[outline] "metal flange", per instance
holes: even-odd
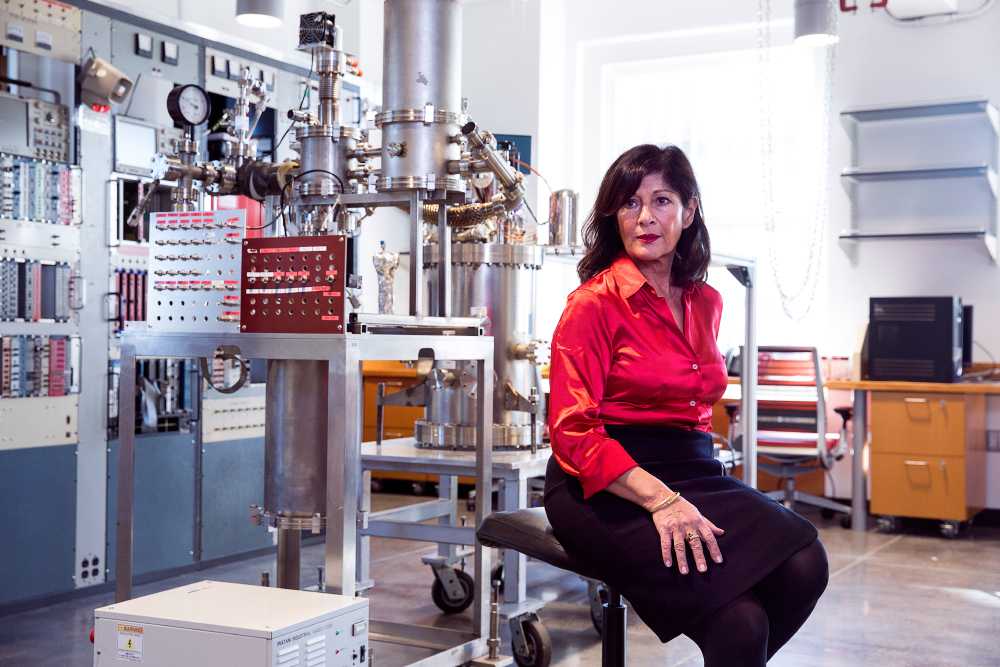
[[[543,264],[545,246],[510,244],[480,243],[453,243],[451,250],[451,261],[453,265],[466,264],[477,264],[527,266],[539,269]],[[424,267],[437,264],[438,260],[438,246],[434,244],[424,246]]]
[[[414,440],[418,447],[429,449],[443,449],[461,451],[474,451],[476,447],[476,426],[434,423],[418,419],[415,423]],[[493,424],[493,450],[518,450],[531,448],[531,424],[519,425]]]

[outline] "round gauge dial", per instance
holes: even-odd
[[[207,121],[210,113],[211,107],[207,92],[196,84],[190,84],[176,87],[168,94],[167,102],[168,113],[175,122],[186,125],[199,125]]]

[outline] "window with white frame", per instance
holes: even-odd
[[[822,271],[811,309],[799,322],[783,314],[767,244],[774,244],[777,273],[785,293],[797,293],[805,278],[823,168],[821,161],[823,81],[823,51],[792,46],[772,47],[764,70],[770,79],[764,89],[765,110],[762,106],[760,53],[754,49],[604,65],[602,69],[601,162],[606,169],[620,153],[640,143],[675,144],[685,151],[692,163],[702,191],[702,201],[714,251],[757,258],[758,340],[760,344],[795,344],[824,346],[820,337],[825,325],[825,280]],[[744,341],[744,289],[723,270],[713,269],[709,282],[722,293],[726,303],[719,344],[723,351]],[[772,126],[770,145],[775,234],[768,234],[765,229],[762,113],[770,113]],[[811,262],[825,261],[821,256],[813,256]]]

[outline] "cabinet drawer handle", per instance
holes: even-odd
[[[909,466],[928,466],[929,468],[929,463],[925,461],[904,461],[904,465]]]
[[[902,400],[906,403],[926,403],[929,401],[925,398],[915,398],[907,397]]]

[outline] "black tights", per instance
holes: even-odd
[[[827,585],[829,573],[825,550],[817,540],[791,556],[749,591],[736,598],[685,632],[701,648],[705,667],[761,667],[795,634],[809,616]]]

